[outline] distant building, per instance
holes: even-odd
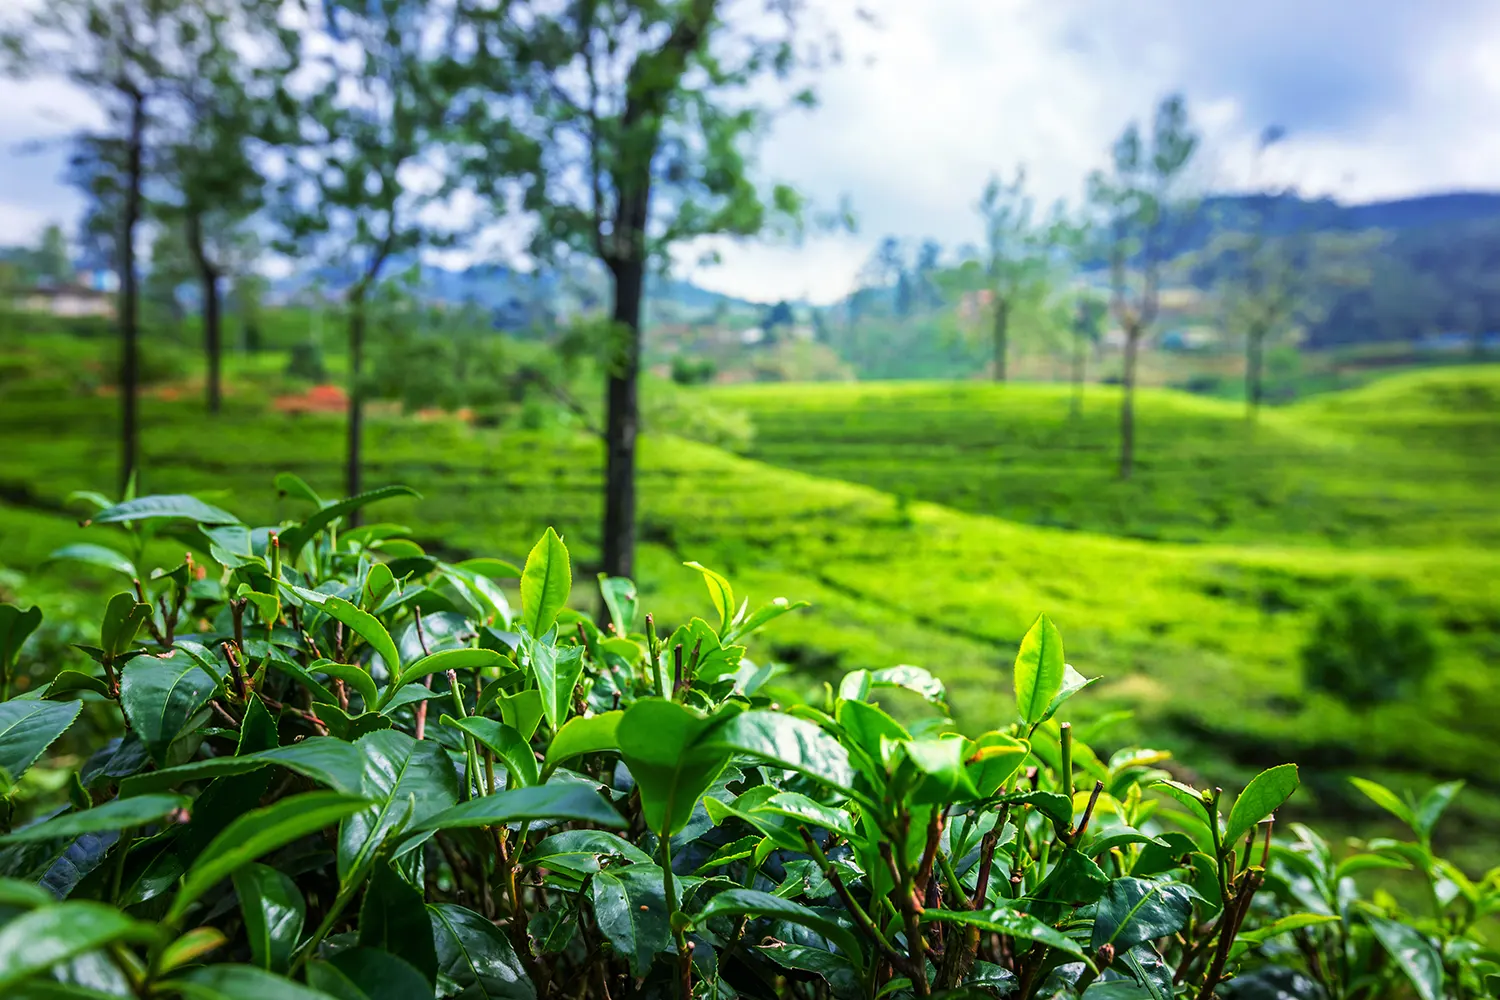
[[[113,318],[116,312],[115,297],[111,292],[81,284],[41,286],[19,291],[13,297],[15,307],[23,311],[45,313],[59,317],[94,317]]]

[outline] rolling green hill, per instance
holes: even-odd
[[[1161,726],[1227,776],[1285,758],[1320,764],[1325,805],[1342,796],[1338,773],[1466,777],[1485,794],[1468,797],[1480,814],[1500,814],[1500,782],[1489,762],[1500,737],[1500,557],[1497,553],[1497,369],[1407,376],[1268,415],[1252,435],[1233,407],[1163,392],[1142,397],[1142,476],[1124,488],[1110,478],[1113,398],[1094,389],[1082,421],[1070,423],[1064,389],[958,385],[814,386],[711,390],[713,400],[747,406],[761,429],[755,459],[664,436],[643,442],[641,587],[664,618],[704,612],[700,579],[679,562],[694,558],[729,575],[740,592],[813,601],[751,653],[801,667],[814,682],[853,668],[917,662],[947,679],[955,718],[971,730],[1003,721],[1016,643],[1038,611],[1050,613],[1068,637],[1069,661],[1086,674],[1106,677],[1089,703],[1099,712],[1131,707],[1141,728]],[[453,420],[389,417],[371,421],[368,483],[406,482],[426,495],[373,508],[372,518],[408,524],[428,550],[451,554],[480,550],[520,558],[543,525],[555,524],[584,564],[596,557],[600,446],[584,435],[480,429]],[[108,537],[76,527],[65,501],[71,489],[107,489],[114,473],[114,401],[11,388],[0,402],[0,564],[29,574],[23,590],[47,603],[54,585],[92,571],[42,562],[57,545]],[[195,491],[261,523],[302,512],[274,497],[272,475],[292,470],[331,494],[338,480],[343,424],[337,417],[283,415],[242,394],[207,435],[198,403],[149,398],[144,407],[145,487],[154,492]],[[1358,712],[1303,687],[1298,656],[1324,592],[1352,579],[1367,579],[1429,617],[1440,632],[1441,664],[1419,697]]]

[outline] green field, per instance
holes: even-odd
[[[1015,645],[1038,611],[1052,614],[1068,639],[1068,659],[1086,675],[1104,675],[1090,710],[1135,709],[1116,737],[1163,732],[1226,780],[1282,759],[1314,765],[1310,796],[1330,812],[1348,804],[1339,775],[1355,771],[1418,787],[1437,777],[1466,777],[1480,794],[1465,795],[1471,834],[1500,815],[1500,780],[1489,760],[1500,739],[1500,602],[1500,368],[1468,368],[1408,375],[1268,413],[1252,432],[1238,407],[1160,390],[1141,394],[1140,476],[1123,486],[1111,476],[1116,395],[1091,386],[1083,418],[1070,419],[1066,387],[947,384],[772,386],[703,390],[714,405],[746,408],[759,431],[750,459],[666,435],[642,442],[640,586],[664,618],[704,612],[700,579],[679,562],[694,558],[729,575],[741,593],[812,600],[753,654],[782,660],[817,682],[855,668],[920,663],[948,680],[955,717],[970,730],[1004,722]],[[449,418],[425,421],[388,414],[371,421],[367,483],[409,483],[426,496],[373,507],[372,518],[408,524],[428,550],[521,558],[544,524],[556,525],[590,575],[597,550],[600,445],[583,434],[474,428]],[[92,571],[42,563],[50,550],[72,541],[108,538],[77,527],[65,500],[72,489],[110,489],[115,473],[115,400],[30,376],[0,384],[0,565],[26,573],[22,594],[47,602]],[[254,522],[301,515],[274,495],[272,475],[292,470],[328,494],[337,491],[343,428],[340,418],[276,414],[260,381],[242,379],[225,415],[211,425],[196,398],[144,401],[144,488],[154,492],[198,491]],[[1441,664],[1418,697],[1360,712],[1303,687],[1297,655],[1324,592],[1352,579],[1369,579],[1429,618],[1440,634]]]

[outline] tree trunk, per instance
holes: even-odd
[[[1137,352],[1141,331],[1139,327],[1126,329],[1126,337],[1122,386],[1120,430],[1121,434],[1121,445],[1119,467],[1119,475],[1122,480],[1130,480],[1134,465],[1134,425],[1133,394],[1135,385]]]
[[[1086,356],[1086,343],[1084,337],[1075,335],[1074,344],[1072,371],[1072,380],[1074,389],[1071,406],[1071,415],[1076,418],[1081,415],[1085,376]]]
[[[349,345],[349,368],[347,391],[347,441],[345,487],[346,496],[353,496],[361,492],[362,397],[361,378],[366,316],[364,299],[362,291],[350,297],[350,312],[348,325]],[[353,511],[343,519],[351,527],[357,524],[357,511]]]
[[[141,214],[142,166],[145,122],[145,97],[138,92],[130,95],[132,101],[129,134],[127,145],[126,186],[118,256],[121,282],[120,325],[122,336],[122,353],[119,388],[121,404],[121,439],[122,451],[120,488],[122,498],[135,477],[138,461],[138,427],[137,404],[139,376],[138,358],[139,332],[138,324],[139,294],[134,248],[135,231]]]
[[[1247,340],[1246,396],[1247,406],[1246,419],[1253,423],[1257,418],[1262,396],[1263,349],[1264,343],[1263,331],[1251,330]]]
[[[1004,383],[1007,379],[1008,331],[1008,304],[1003,297],[997,296],[995,302],[995,309],[993,335],[994,361],[994,381]]]
[[[221,379],[222,351],[221,326],[221,303],[219,291],[219,274],[208,257],[204,247],[200,220],[197,215],[189,213],[185,226],[188,247],[198,269],[203,299],[202,313],[206,363],[206,400],[208,411],[215,414],[220,413],[222,400]]]
[[[643,297],[644,265],[638,259],[614,262],[611,267],[615,286],[613,318],[622,341],[613,357],[607,387],[605,498],[602,551],[604,572],[611,576],[632,577],[636,533],[635,502],[635,459],[639,401],[638,390],[641,309]]]

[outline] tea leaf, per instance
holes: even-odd
[[[1111,883],[1108,875],[1088,857],[1075,849],[1070,848],[1065,850],[1053,868],[1032,894],[1034,898],[1078,906],[1090,904],[1099,899]]]
[[[51,744],[69,728],[82,710],[82,702],[50,702],[13,700],[0,703],[0,770],[13,781],[19,779]]]
[[[249,863],[233,871],[233,882],[239,901],[254,964],[269,971],[284,972],[288,967],[305,921],[305,902],[301,893],[290,877],[274,868],[257,863]]]
[[[326,660],[317,660],[309,666],[309,671],[320,672],[352,686],[359,695],[366,711],[373,711],[379,706],[379,697],[374,679],[365,669],[357,665],[336,663]]]
[[[621,577],[610,577],[601,572],[598,577],[601,594],[608,610],[617,635],[621,637],[628,636],[633,629],[638,607],[638,599],[635,585],[631,580]]]
[[[500,929],[480,914],[454,904],[440,903],[426,906],[432,929],[438,960],[439,983],[444,984],[443,995],[459,994],[469,1000],[535,1000],[536,991],[513,947]]]
[[[1023,722],[1029,725],[1035,725],[1044,719],[1053,700],[1061,691],[1065,676],[1063,647],[1060,632],[1044,613],[1036,621],[1023,638],[1014,664],[1014,683],[1017,707]]]
[[[1111,881],[1097,905],[1091,947],[1095,952],[1104,944],[1112,944],[1118,955],[1142,942],[1169,935],[1185,926],[1192,912],[1193,896],[1190,890],[1179,884],[1128,877]]]
[[[164,518],[179,518],[202,524],[219,525],[232,525],[241,523],[235,516],[188,495],[151,495],[119,503],[100,511],[90,519],[94,523],[103,524]]]
[[[633,975],[644,976],[658,953],[665,951],[670,936],[669,909],[664,893],[662,870],[655,865],[638,864],[623,868],[601,871],[590,880],[591,899],[598,928],[619,954],[627,960]]]
[[[962,924],[1031,941],[1036,941],[1088,961],[1081,946],[1075,941],[1030,914],[1013,909],[1002,907],[988,910],[959,911],[932,909],[927,910],[920,916],[923,922],[935,921]]]
[[[413,997],[426,998],[434,989],[432,976],[426,977],[404,957],[398,957],[398,953],[361,945],[347,948],[330,955],[316,972],[309,966],[308,981],[316,987],[353,1000],[377,1000]],[[424,907],[419,905],[411,913],[423,926],[421,935],[431,949],[433,933]]]
[[[44,822],[31,825],[0,838],[0,843],[13,843],[79,836],[83,834],[132,828],[157,821],[174,811],[188,806],[192,801],[188,797],[177,795],[152,795],[129,799],[118,799],[106,802],[92,808],[58,816]]]
[[[236,869],[294,840],[338,822],[368,805],[368,799],[335,792],[312,792],[283,799],[270,806],[250,811],[229,824],[201,853],[188,871],[164,920],[168,923],[178,922],[193,902]]]
[[[1418,819],[1408,804],[1386,787],[1370,780],[1354,777],[1349,780],[1354,786],[1379,806],[1392,814],[1414,830],[1418,827]]]
[[[560,610],[566,605],[571,588],[571,571],[569,553],[561,538],[549,527],[528,555],[521,579],[522,618],[520,622],[532,636],[540,639],[552,626]]]
[[[1422,1000],[1440,1000],[1443,996],[1444,971],[1440,952],[1429,939],[1414,928],[1402,923],[1366,912],[1363,917],[1376,938],[1410,981]]]
[[[1226,824],[1223,843],[1233,847],[1263,819],[1281,806],[1297,788],[1299,781],[1297,767],[1293,764],[1284,764],[1265,770],[1252,779],[1234,803]]]
[[[622,829],[627,824],[616,810],[590,785],[574,782],[554,781],[544,785],[506,790],[465,802],[424,819],[410,830],[412,834],[445,829],[497,826],[527,820],[550,820],[588,822]]]
[[[56,561],[74,561],[118,572],[130,578],[140,575],[131,561],[124,555],[116,550],[101,545],[88,543],[77,543],[60,548],[50,553],[45,560],[49,563]],[[3,633],[3,625],[0,625],[0,633]]]
[[[336,1000],[328,994],[302,985],[254,966],[234,964],[215,964],[197,967],[162,981],[156,989],[169,995],[179,995],[189,1000]]]
[[[71,901],[37,908],[14,918],[0,928],[0,991],[8,991],[25,980],[75,956],[120,941],[143,941],[151,939],[157,932],[155,927],[135,920],[116,908],[92,901]]]
[[[321,508],[300,525],[285,530],[278,536],[284,560],[291,565],[296,563],[304,546],[335,520],[376,501],[399,496],[421,497],[419,493],[408,487],[400,485],[392,485],[379,488],[329,504]]]
[[[530,665],[540,694],[543,713],[551,729],[556,730],[567,718],[573,695],[583,671],[582,646],[571,646],[560,649],[548,642],[537,642],[532,645]]]
[[[721,637],[726,634],[731,623],[735,610],[733,590],[728,581],[721,575],[696,562],[685,562],[684,565],[696,570],[701,574],[708,590],[711,601],[721,620],[719,631]]]
[[[403,879],[387,859],[377,863],[371,876],[359,914],[358,942],[362,949],[379,949],[374,954],[388,953],[409,963],[419,974],[429,988],[435,983],[438,965],[432,928],[424,908],[423,892]]]
[[[624,712],[616,710],[589,717],[578,716],[571,719],[558,730],[547,749],[545,767],[549,772],[566,760],[589,753],[618,750],[618,728]]]
[[[701,925],[716,917],[747,915],[780,919],[809,928],[835,944],[844,956],[859,965],[863,965],[863,954],[853,934],[841,924],[810,908],[767,892],[748,889],[731,889],[714,896],[702,910],[693,917],[694,923]]]
[[[1464,787],[1465,781],[1458,780],[1437,785],[1430,789],[1420,801],[1414,814],[1414,828],[1421,837],[1430,839],[1438,821],[1453,799]]]
[[[657,698],[644,698],[627,708],[617,726],[617,738],[622,756],[639,789],[643,813],[650,829],[660,835],[675,835],[686,825],[697,801],[728,762],[732,750],[724,745],[709,743],[709,737],[724,725],[727,716],[705,717],[676,703]]]
[[[343,599],[282,582],[281,588],[343,624],[365,640],[381,659],[388,671],[394,674],[399,670],[400,660],[396,645],[383,625],[374,616]]]
[[[442,747],[430,740],[418,741],[400,731],[384,730],[364,735],[356,744],[364,758],[364,774],[360,791],[373,802],[344,821],[339,831],[337,868],[341,882],[363,869],[389,835],[419,823],[454,805],[458,800],[458,779],[454,766]]]
[[[399,677],[387,685],[384,698],[389,700],[399,688],[420,680],[427,675],[449,671],[474,670],[495,666],[505,661],[505,657],[495,650],[479,648],[458,648],[440,651],[424,656],[400,672]]]
[[[456,719],[445,714],[440,717],[440,724],[467,733],[498,756],[511,776],[507,788],[529,787],[539,784],[539,772],[536,758],[529,743],[512,727],[490,719],[474,716],[461,719]]]
[[[196,659],[183,650],[176,649],[163,656],[144,655],[133,659],[122,669],[120,684],[120,704],[133,729],[145,744],[155,762],[160,766],[165,760],[169,747],[186,729],[196,713],[205,706],[219,686],[218,680],[205,671]]]
[[[712,744],[738,752],[758,756],[842,790],[848,790],[854,778],[847,751],[838,742],[813,723],[779,712],[758,710],[738,713],[713,733]]]
[[[330,737],[311,737],[295,744],[238,756],[211,758],[157,771],[127,777],[121,784],[121,796],[141,795],[172,787],[184,782],[248,773],[275,764],[320,782],[336,790],[348,793],[359,792],[363,782],[364,760],[359,749],[345,741]]]

